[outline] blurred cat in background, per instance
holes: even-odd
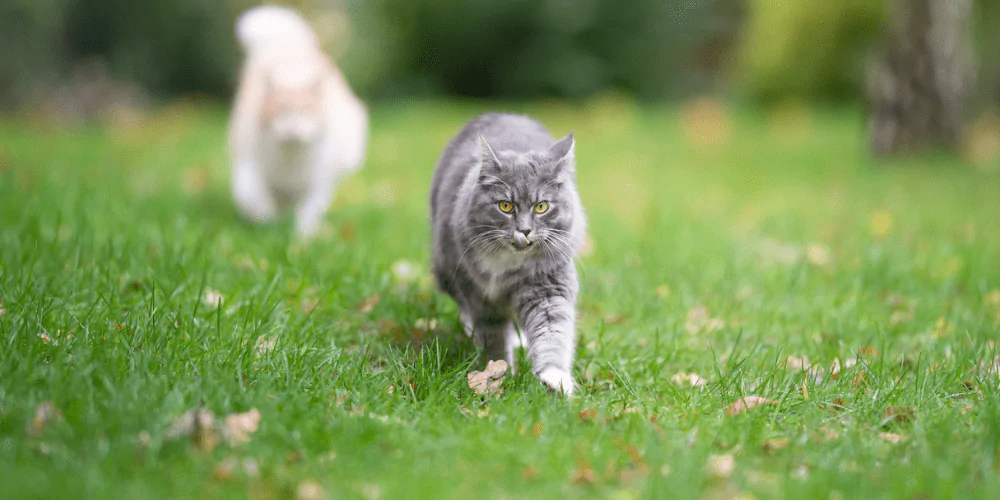
[[[248,10],[237,20],[236,33],[247,55],[231,118],[230,143],[233,165],[232,177],[234,198],[243,215],[254,222],[269,222],[286,206],[294,207],[298,233],[305,238],[314,233],[332,201],[336,181],[363,164],[366,148],[368,119],[365,107],[355,95],[338,69],[322,51],[317,37],[305,20],[289,8],[266,6]]]

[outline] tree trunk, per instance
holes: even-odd
[[[966,100],[971,88],[972,0],[889,0],[892,4],[885,41],[886,45],[881,59],[870,73],[868,90],[872,108],[869,126],[872,147],[876,155],[892,155],[932,149],[957,150],[961,140]]]

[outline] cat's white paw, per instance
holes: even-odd
[[[542,383],[550,388],[561,392],[567,396],[572,396],[574,389],[574,382],[570,373],[557,368],[547,368],[538,373],[538,378]]]

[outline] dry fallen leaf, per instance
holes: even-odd
[[[736,415],[744,413],[748,410],[762,404],[776,404],[779,402],[774,400],[752,395],[750,395],[735,401],[728,406],[726,410],[726,415]]]
[[[324,491],[321,485],[315,481],[311,480],[306,480],[299,484],[296,489],[296,498],[299,500],[319,500],[324,498]]]
[[[789,370],[803,371],[807,371],[811,366],[807,357],[805,356],[798,357],[792,356],[788,356],[786,365]]]
[[[230,456],[215,466],[213,474],[217,480],[228,480],[232,478],[238,465],[236,457]]]
[[[820,426],[817,430],[818,433],[822,435],[823,440],[828,441],[836,439],[839,437],[839,433],[836,429],[831,429],[825,426]]]
[[[705,468],[707,473],[715,477],[722,478],[726,478],[731,476],[735,467],[735,460],[733,455],[729,454],[723,455],[709,455]]]
[[[685,328],[690,334],[705,333],[710,333],[721,329],[725,327],[725,322],[718,318],[711,318],[707,309],[703,306],[698,306],[689,311]]]
[[[570,478],[573,483],[578,484],[592,484],[595,480],[595,474],[593,468],[589,462],[585,461],[581,461],[578,466],[577,469],[572,472]]]
[[[508,366],[505,360],[496,360],[488,362],[486,369],[482,372],[478,371],[472,371],[467,374],[468,384],[477,394],[497,394],[501,392],[501,385],[504,379]]]
[[[705,385],[707,381],[695,373],[690,373],[682,372],[672,376],[671,381],[676,384],[682,385],[683,383],[687,383],[694,387],[701,387]]]
[[[522,470],[522,475],[525,480],[530,480],[536,478],[538,474],[536,469],[531,466],[527,466]]]
[[[890,443],[897,444],[905,440],[905,437],[898,434],[886,432],[880,432],[878,435],[879,439],[890,442]]]
[[[360,302],[357,307],[358,311],[363,314],[367,314],[372,312],[375,306],[379,303],[381,299],[380,294],[375,294]]]
[[[233,413],[226,416],[221,432],[231,446],[233,446],[250,441],[250,435],[257,431],[258,429],[261,416],[258,410],[255,408],[247,412],[243,413]]]
[[[47,422],[51,420],[57,420],[61,418],[61,412],[52,402],[46,401],[38,404],[35,410],[33,419],[29,425],[27,431],[30,436],[35,437],[39,436],[42,432]]]
[[[831,256],[830,252],[826,247],[819,245],[811,245],[808,249],[806,255],[807,260],[812,264],[818,267],[827,267],[831,262]]]
[[[913,407],[898,406],[894,407],[888,407],[884,412],[883,416],[888,422],[907,423],[913,420],[915,416],[915,411]]]
[[[583,410],[578,413],[578,417],[581,422],[588,422],[592,421],[596,418],[597,414],[596,410],[592,408],[588,408]]]
[[[204,295],[203,299],[206,304],[212,307],[217,308],[221,306],[224,301],[224,296],[219,292],[210,288],[204,290]]]
[[[204,402],[198,408],[186,412],[177,418],[165,436],[167,440],[183,438],[191,438],[196,448],[200,450],[207,451],[214,449],[219,444],[219,438],[215,430],[215,419],[213,413],[205,409]]]
[[[787,447],[790,443],[790,440],[787,438],[781,438],[769,440],[764,442],[763,447],[764,451],[769,453],[775,450]]]

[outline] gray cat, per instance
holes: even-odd
[[[556,141],[542,125],[527,117],[496,113],[483,115],[471,121],[448,144],[437,166],[432,185],[431,206],[433,237],[433,267],[438,286],[457,302],[464,328],[490,359],[505,359],[514,370],[514,349],[522,344],[522,338],[514,328],[515,320],[526,340],[535,375],[547,386],[571,396],[574,386],[571,371],[575,348],[575,304],[579,287],[574,258],[585,236],[585,218],[575,184],[574,135]]]

